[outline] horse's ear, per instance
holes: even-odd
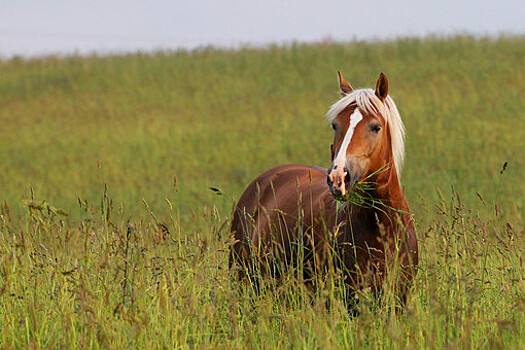
[[[341,96],[345,96],[345,95],[350,93],[354,90],[353,89],[349,83],[345,80],[340,71],[338,71],[338,79],[340,91]]]
[[[386,77],[383,73],[381,73],[377,82],[376,87],[375,94],[381,101],[385,100],[388,94],[388,81]]]
[[[382,72],[379,76],[379,79],[377,79],[376,90],[376,96],[383,102],[388,94],[388,80],[385,75]]]

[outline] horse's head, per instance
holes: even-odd
[[[374,91],[370,89],[354,90],[338,71],[340,91],[342,98],[332,106],[327,115],[332,124],[335,133],[331,151],[332,164],[327,173],[327,181],[332,195],[337,198],[344,198],[352,188],[356,182],[368,177],[382,169],[396,167],[396,162],[401,163],[403,155],[403,142],[404,130],[395,105],[388,95],[388,82],[386,76],[381,72]],[[393,151],[394,146],[399,149]],[[397,164],[398,170],[401,164]]]

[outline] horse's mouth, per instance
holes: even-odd
[[[327,182],[331,194],[336,200],[346,202],[348,201],[352,193],[357,182],[356,179],[353,179],[348,171],[346,171],[343,177],[338,177],[334,178],[328,174],[327,177]]]
[[[332,195],[336,200],[341,202],[345,202],[345,203],[349,201],[350,197],[350,193],[348,191],[345,195],[339,194],[341,195],[333,194]]]
[[[335,193],[331,192],[331,194],[335,200],[342,202],[346,202],[344,203],[351,201],[351,197],[352,199],[354,192],[355,194],[355,184],[348,190],[347,190],[345,194],[340,193]]]

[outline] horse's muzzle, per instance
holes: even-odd
[[[349,170],[345,167],[342,169],[338,169],[337,166],[331,166],[327,172],[327,183],[329,187],[330,193],[337,199],[339,199],[346,196],[351,190],[356,181],[356,179],[352,177]]]

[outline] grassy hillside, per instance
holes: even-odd
[[[205,50],[120,56],[17,59],[0,62],[0,327],[0,347],[120,346],[253,347],[297,347],[439,348],[447,346],[525,348],[523,326],[525,309],[524,254],[525,166],[525,38],[478,39],[458,37],[449,39],[403,39],[391,42],[311,45],[232,51]],[[352,320],[337,303],[336,289],[327,291],[335,306],[329,313],[323,309],[327,295],[316,296],[311,304],[305,292],[291,280],[280,294],[270,290],[254,300],[231,283],[227,270],[228,224],[232,203],[255,176],[271,166],[288,163],[328,166],[332,133],[323,116],[327,109],[338,98],[336,72],[339,68],[354,87],[372,87],[381,71],[388,75],[391,94],[404,120],[408,136],[402,182],[417,223],[421,250],[421,268],[405,315],[394,316],[386,305],[363,309],[360,317]],[[219,188],[224,195],[218,197],[209,187]]]
[[[248,182],[265,169],[282,163],[300,163],[327,166],[332,133],[322,115],[337,98],[336,71],[340,68],[355,87],[372,87],[381,70],[389,77],[391,94],[397,103],[408,131],[406,163],[402,179],[410,202],[415,206],[420,196],[432,204],[438,199],[436,189],[448,194],[451,184],[469,201],[477,201],[476,190],[492,203],[499,196],[500,203],[512,217],[522,221],[525,196],[525,131],[524,68],[525,44],[522,38],[478,41],[461,37],[449,40],[404,40],[378,44],[356,43],[347,45],[303,46],[232,52],[205,50],[199,52],[126,56],[6,61],[1,64],[0,107],[0,184],[2,200],[6,200],[15,212],[21,211],[20,199],[28,197],[31,185],[36,194],[75,216],[78,197],[97,202],[106,181],[115,202],[123,203],[127,215],[143,214],[142,197],[159,211],[165,210],[164,197],[177,198],[176,203],[184,209],[209,204],[214,200],[207,186],[215,186],[236,199]],[[508,171],[500,178],[499,172],[505,160],[509,162]],[[173,189],[174,175],[181,191],[175,196]],[[230,203],[218,204],[224,210]]]

